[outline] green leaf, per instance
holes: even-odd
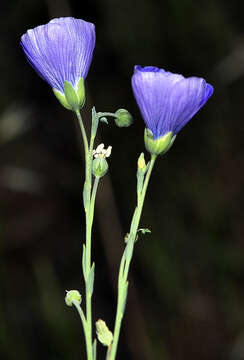
[[[126,234],[124,238],[125,243],[127,243],[129,239],[129,235],[131,234],[127,233]]]
[[[100,121],[105,123],[108,124],[108,121],[106,117],[102,117],[101,116]]]
[[[124,313],[125,309],[127,300],[128,290],[128,285],[129,285],[128,281],[126,281],[123,291],[122,304],[121,310],[122,312],[122,316]]]
[[[89,292],[91,296],[93,292],[94,282],[94,276],[95,264],[93,263],[91,268],[90,269],[87,279],[87,285],[86,283],[88,294]]]
[[[87,277],[86,270],[86,247],[84,243],[83,245],[82,260],[82,268],[85,281]]]
[[[66,99],[68,103],[74,112],[75,111],[79,109],[79,100],[75,90],[71,84],[70,82],[66,81],[64,83],[64,92]]]
[[[137,197],[139,203],[140,196],[142,191],[144,176],[144,173],[138,169],[137,174]]]
[[[83,203],[85,211],[86,212],[88,211],[89,203],[90,201],[88,187],[86,182],[85,182],[83,190]]]
[[[99,117],[98,117],[94,106],[92,109],[92,128],[91,132],[92,136],[93,137],[95,138],[97,131],[99,121]]]
[[[135,221],[137,216],[138,208],[136,207],[134,212],[130,228],[130,233],[133,233],[134,231],[134,227]]]
[[[142,234],[151,233],[151,230],[147,228],[141,228],[140,230],[139,228],[137,232],[141,232]]]
[[[133,240],[129,237],[132,235],[129,235],[129,236],[126,247],[125,252],[126,261],[130,261],[131,260],[134,246],[134,241],[131,241]]]

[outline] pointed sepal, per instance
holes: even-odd
[[[148,152],[154,155],[161,155],[167,152],[171,144],[172,136],[173,135],[172,132],[169,132],[157,139],[154,139],[152,132],[148,129],[146,127],[144,134],[144,136],[145,146]]]
[[[59,101],[66,109],[76,111],[82,108],[85,102],[85,92],[84,79],[81,77],[77,85],[77,87],[73,87],[73,86],[70,82],[66,81],[64,83],[64,93],[63,93],[58,90],[53,88],[53,91],[55,95]]]

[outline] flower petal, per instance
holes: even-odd
[[[49,83],[49,85],[63,93],[64,85],[64,80],[69,81],[75,88],[81,77],[86,78],[92,58],[93,51],[95,44],[95,29],[94,24],[70,17],[66,18],[59,18],[51,20],[48,24],[39,26],[33,29],[29,30],[21,37],[21,45],[29,62],[42,78]]]
[[[147,127],[152,131],[155,140],[160,137],[171,131],[175,136],[182,128],[206,102],[213,92],[213,87],[207,83],[204,79],[195,77],[185,78],[181,75],[172,73],[155,67],[149,66],[143,68],[139,66],[135,66],[134,74],[132,78],[132,86],[135,97]]]

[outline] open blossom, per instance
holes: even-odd
[[[89,69],[95,44],[95,28],[93,24],[80,19],[69,17],[52,19],[48,24],[39,26],[33,29],[28,30],[21,38],[21,45],[28,60],[33,67],[42,78],[55,90],[64,93],[64,87],[65,81],[69,82],[75,90],[81,78],[85,79]]]
[[[132,86],[134,94],[142,115],[147,127],[152,133],[154,141],[160,138],[171,132],[172,137],[176,135],[207,101],[213,92],[213,87],[202,78],[194,77],[185,78],[181,75],[172,73],[156,67],[148,66],[143,68],[140,66],[135,66],[134,70],[134,74],[132,78]]]

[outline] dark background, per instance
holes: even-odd
[[[54,17],[73,15],[96,24],[97,41],[93,61],[87,80],[88,102],[83,116],[89,126],[91,106],[95,104],[98,111],[115,111],[121,107],[130,110],[135,120],[131,128],[119,129],[111,121],[109,126],[101,123],[98,141],[113,146],[109,173],[102,181],[97,199],[93,243],[93,257],[96,261],[96,278],[94,298],[94,319],[103,318],[112,330],[116,303],[116,280],[119,262],[123,247],[123,236],[127,232],[136,200],[136,164],[138,155],[144,150],[143,136],[144,124],[132,94],[130,81],[134,65],[154,65],[189,76],[202,76],[215,87],[214,95],[207,104],[181,132],[169,153],[157,162],[151,181],[140,226],[151,228],[152,234],[143,236],[137,243],[131,271],[128,304],[119,346],[118,359],[139,360],[225,359],[244,360],[244,244],[243,201],[244,169],[243,165],[244,95],[244,42],[243,1],[215,0],[196,1],[186,0],[151,1],[147,0],[57,1],[9,0],[1,3],[0,26],[0,205],[0,356],[2,360],[43,359],[54,360],[85,359],[84,345],[78,315],[64,304],[65,290],[74,288],[84,292],[81,270],[81,243],[84,239],[84,214],[82,208],[82,185],[84,178],[84,166],[79,132],[74,115],[60,106],[48,85],[42,81],[28,64],[19,45],[20,37],[28,29],[47,22]],[[104,348],[98,344],[99,360],[105,358]]]

